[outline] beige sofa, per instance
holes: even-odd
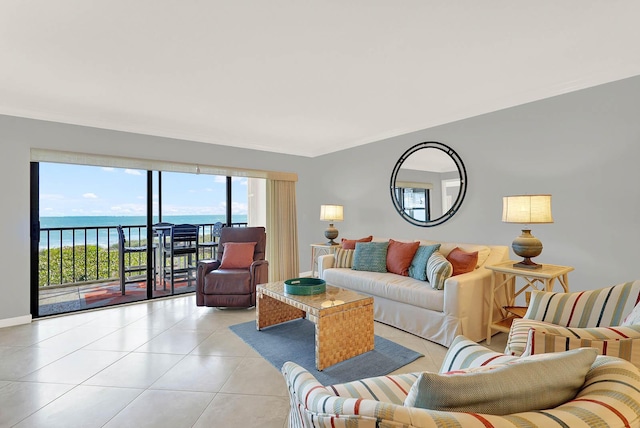
[[[491,272],[484,267],[509,259],[509,250],[508,246],[494,246],[460,243],[420,240],[421,245],[441,244],[440,251],[445,257],[453,248],[458,247],[468,252],[479,251],[478,263],[475,271],[447,278],[443,290],[434,289],[427,282],[391,273],[383,273],[353,270],[349,268],[334,268],[335,259],[334,255],[320,256],[318,260],[319,274],[327,283],[374,297],[374,316],[375,320],[398,328],[447,347],[457,335],[462,335],[477,342],[486,338],[491,280]],[[506,305],[506,296],[498,296],[499,301]],[[389,239],[375,237],[373,241],[384,241]],[[495,318],[500,317],[495,306]]]

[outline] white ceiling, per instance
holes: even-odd
[[[535,1],[453,0],[315,0],[1,0],[0,5],[0,114],[33,118],[284,153],[315,156],[540,99],[640,74],[640,2],[633,0],[541,0]]]

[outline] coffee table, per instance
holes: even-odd
[[[300,318],[306,318],[315,323],[315,354],[316,368],[320,371],[332,365],[374,349],[373,298],[327,284],[327,292],[313,295],[292,295],[284,292],[284,282],[280,281],[257,285],[256,322],[258,330],[277,324]],[[335,300],[331,301],[332,296]]]

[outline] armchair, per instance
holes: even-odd
[[[268,282],[268,261],[265,260],[266,234],[264,227],[226,227],[221,230],[216,260],[203,260],[198,263],[196,275],[196,306],[223,307],[248,307],[255,306],[256,300],[256,284]],[[226,245],[240,243],[255,243],[252,258],[250,254],[245,263],[234,256],[236,245]]]
[[[533,291],[527,311],[523,318],[514,320],[509,332],[505,354],[517,356],[525,356],[542,353],[563,351],[581,347],[594,347],[603,355],[615,356],[627,360],[640,368],[640,326],[630,314],[640,311],[640,281],[635,281],[604,288],[578,292],[560,293]]]

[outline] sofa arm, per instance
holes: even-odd
[[[483,266],[471,272],[451,277],[444,282],[444,303],[443,312],[448,316],[460,320],[460,328],[457,334],[461,334],[476,342],[486,339],[486,331],[489,315],[489,310],[494,307],[489,305],[491,290],[491,272]],[[507,304],[506,289],[504,293],[495,296],[501,307]],[[499,308],[496,307],[493,319],[498,317]]]
[[[640,325],[620,327],[571,328],[540,321],[522,318],[513,320],[509,333],[505,350],[505,354],[519,356],[524,355],[528,347],[534,346],[534,349],[528,352],[542,353],[547,346],[543,343],[529,344],[531,340],[540,339],[542,334],[546,335],[545,340],[549,348],[549,353],[561,341],[566,350],[572,347],[584,347],[588,346],[597,347],[606,344],[601,342],[610,342],[613,347],[610,352],[605,349],[601,354],[619,356],[614,354],[621,344],[626,345],[624,349],[619,351],[626,353],[620,357],[640,365]],[[536,335],[529,337],[532,329],[536,331]],[[619,342],[628,339],[633,339],[633,342]]]
[[[335,256],[332,254],[325,254],[327,255],[322,255],[318,257],[318,276],[319,278],[323,278],[323,273],[325,269],[328,269],[334,267],[335,263]]]

